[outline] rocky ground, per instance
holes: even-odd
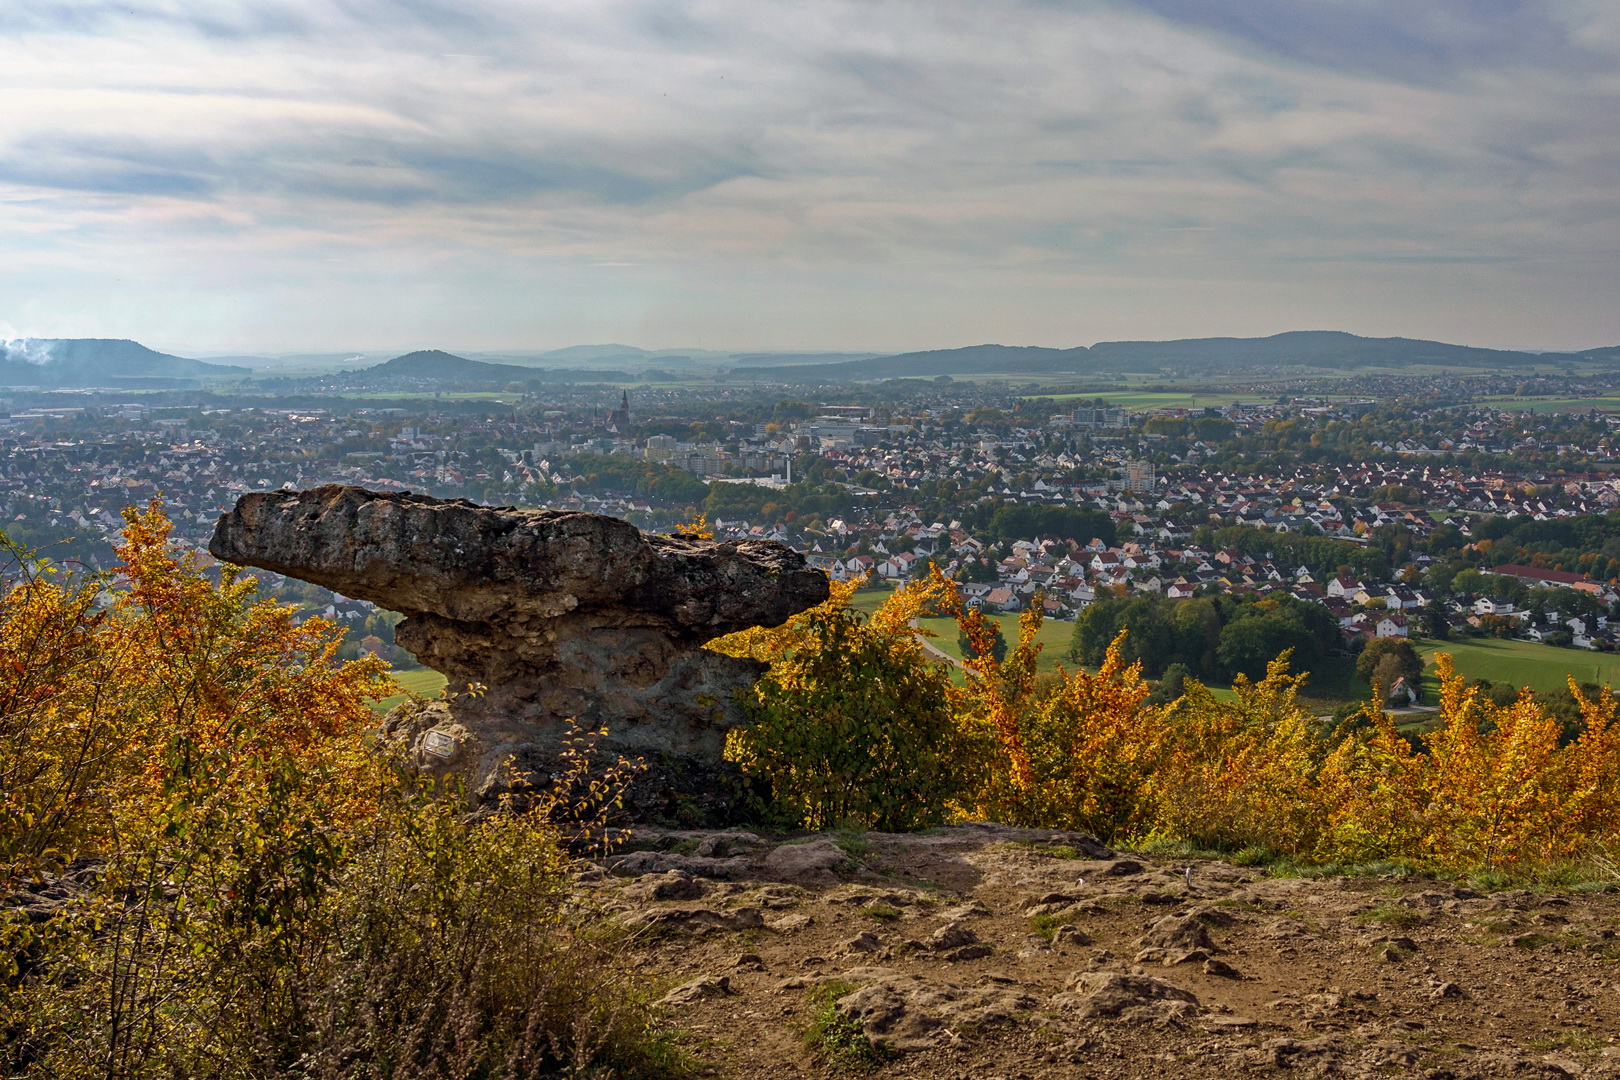
[[[581,882],[630,927],[635,963],[658,988],[690,1051],[721,1077],[778,1078],[868,1075],[963,1080],[1280,1075],[1453,1078],[1620,1077],[1620,895],[1477,891],[1417,878],[1298,879],[1218,862],[1178,862],[1111,851],[1084,835],[967,825],[915,837],[871,834],[778,841],[738,830],[711,833],[641,830],[608,861],[582,869]]]

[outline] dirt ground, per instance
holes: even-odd
[[[663,998],[688,1050],[717,1076],[738,1078],[925,1077],[929,1080],[1267,1076],[1478,1078],[1620,1077],[1620,895],[1480,892],[1419,878],[1299,879],[1207,860],[1191,864],[1109,851],[1085,835],[966,825],[914,837],[877,834],[807,837],[781,844],[756,834],[641,831],[605,864],[584,868],[580,878],[635,934],[634,961]]]

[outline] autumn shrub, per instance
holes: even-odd
[[[1306,676],[1289,673],[1287,654],[1272,661],[1264,678],[1254,683],[1239,675],[1232,684],[1235,700],[1221,701],[1204,685],[1190,680],[1182,697],[1165,710],[1162,756],[1152,784],[1154,813],[1138,830],[1189,842],[1199,848],[1232,851],[1247,847],[1296,852],[1307,846],[1317,822],[1317,809],[1310,797],[1310,783],[1328,748],[1315,732],[1314,719],[1299,706],[1296,695]]]
[[[1572,686],[1586,722],[1574,740],[1564,740],[1562,724],[1526,693],[1510,705],[1499,705],[1457,676],[1447,655],[1438,657],[1441,692],[1436,727],[1415,739],[1399,731],[1375,702],[1367,704],[1360,724],[1339,726],[1337,741],[1324,740],[1293,697],[1298,681],[1279,660],[1261,683],[1237,686],[1237,702],[1220,702],[1198,687],[1170,710],[1171,748],[1160,777],[1160,801],[1151,830],[1221,850],[1253,847],[1311,862],[1353,864],[1392,861],[1461,871],[1533,870],[1605,855],[1620,839],[1620,731],[1608,690],[1589,698]]]
[[[160,508],[127,513],[118,580],[60,578],[20,553],[0,602],[0,852],[6,892],[71,864],[80,885],[37,921],[0,907],[0,1066],[8,1077],[532,1077],[605,1066],[657,1075],[674,1069],[640,993],[623,978],[614,937],[573,892],[557,834],[544,813],[471,819],[456,792],[425,788],[362,737],[375,721],[366,701],[393,690],[378,660],[339,661],[340,630],[319,618],[297,623],[285,607],[253,600],[253,584],[228,572],[215,584],[173,549]]]
[[[778,824],[816,828],[853,827],[895,831],[915,829],[943,821],[976,772],[968,734],[955,720],[951,679],[944,663],[927,659],[912,621],[937,595],[937,585],[923,581],[896,591],[870,619],[847,607],[852,588],[839,586],[829,601],[774,631],[754,630],[710,644],[714,649],[771,660],[770,670],[741,701],[751,723],[730,733],[726,756],[766,788],[763,814]]]
[[[958,698],[961,723],[983,734],[978,744],[988,749],[990,759],[980,770],[981,781],[964,803],[970,815],[1025,826],[1087,830],[1108,839],[1130,832],[1146,812],[1144,801],[1159,753],[1161,710],[1145,705],[1149,692],[1138,663],[1125,664],[1119,642],[1108,650],[1098,673],[1060,671],[1045,687],[1037,677],[1038,645],[1033,641],[1043,618],[1034,604],[1021,616],[1019,640],[1002,663],[983,650],[964,661],[966,684]],[[957,613],[964,634],[975,639],[988,638],[991,624],[977,609]]]
[[[1168,703],[1153,703],[1139,664],[1124,662],[1123,634],[1106,650],[1098,670],[1038,673],[1039,604],[1021,616],[1018,639],[998,660],[990,617],[958,603],[953,586],[937,576],[925,585],[930,609],[954,613],[966,647],[958,680],[940,687],[951,719],[943,721],[933,696],[926,726],[899,706],[923,700],[894,690],[922,677],[926,665],[903,598],[883,605],[868,628],[841,610],[848,593],[778,631],[755,631],[741,653],[774,661],[756,704],[761,722],[732,738],[748,768],[769,776],[788,817],[805,824],[832,824],[842,815],[898,827],[934,819],[944,799],[952,819],[1091,831],[1108,842],[1165,844],[1206,851],[1262,853],[1303,867],[1381,863],[1426,866],[1460,872],[1535,873],[1583,861],[1607,864],[1620,840],[1620,728],[1614,696],[1571,684],[1567,708],[1557,715],[1526,692],[1509,701],[1468,685],[1439,656],[1440,698],[1433,728],[1424,734],[1398,730],[1376,701],[1324,724],[1297,700],[1305,674],[1291,672],[1287,653],[1273,659],[1260,679],[1236,678],[1228,700],[1191,678]],[[877,776],[928,794],[930,814],[910,821],[863,795]],[[853,752],[859,768],[838,757]]]

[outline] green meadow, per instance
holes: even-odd
[[[1561,412],[1590,412],[1593,408],[1606,412],[1620,410],[1620,398],[1612,397],[1565,398],[1532,398],[1501,397],[1481,399],[1481,403],[1511,411],[1526,411],[1534,413]]]
[[[1022,395],[1027,399],[1046,397],[1055,402],[1090,401],[1100,397],[1110,404],[1137,411],[1162,408],[1215,406],[1244,401],[1252,403],[1272,400],[1261,395],[1223,392],[1163,391],[1125,391],[1121,392],[1080,393],[1045,395]]]
[[[443,689],[447,682],[446,677],[440,673],[430,669],[423,668],[414,670],[392,672],[392,678],[400,689],[400,693],[372,702],[372,708],[378,712],[383,712],[404,701],[413,694],[425,697],[435,696]]]
[[[1620,684],[1620,655],[1556,647],[1527,641],[1480,638],[1455,641],[1417,643],[1417,649],[1429,665],[1425,680],[1425,692],[1431,702],[1438,687],[1432,675],[1433,653],[1444,652],[1452,655],[1458,672],[1470,679],[1481,678],[1497,682],[1509,682],[1545,693],[1564,688],[1570,675],[1580,682]]]

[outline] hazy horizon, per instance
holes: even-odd
[[[179,355],[370,351],[542,351],[598,340],[723,351],[909,351],[987,343],[1048,346],[1332,329],[1499,348],[1565,350],[1620,344],[1620,8],[1593,0],[1235,0],[929,1],[620,0],[572,7],[493,0],[14,0],[0,38],[11,46],[0,82],[1,337],[124,337]]]
[[[202,349],[183,352],[161,349],[135,339],[125,339],[173,355],[213,362],[236,360],[260,360],[274,362],[320,361],[340,364],[351,361],[365,365],[419,351],[438,351],[466,357],[501,357],[535,359],[550,358],[561,364],[597,365],[640,354],[642,363],[655,363],[667,357],[678,359],[689,356],[700,360],[742,355],[821,355],[829,358],[892,355],[950,350],[997,343],[967,342],[938,348],[886,350],[864,349],[813,349],[795,350],[742,348],[726,350],[704,350],[680,345],[639,346],[621,342],[579,342],[553,348],[530,348],[521,346],[472,348],[440,344],[422,344],[410,347],[301,350],[264,350],[253,352]],[[0,359],[41,363],[49,358],[46,352],[22,348],[25,342],[41,339],[0,339]],[[588,357],[567,357],[555,355],[576,350],[627,349],[623,354]],[[1509,351],[1523,352],[1527,355],[1557,355],[1584,350],[1504,347]],[[1090,348],[1111,342],[1091,341],[1083,343],[1027,343],[1049,348],[1068,349],[1078,347]],[[1499,347],[1464,341],[1450,344],[1487,348]],[[1168,339],[1115,339],[1115,341],[1164,341]],[[1599,344],[1591,349],[1610,347]]]

